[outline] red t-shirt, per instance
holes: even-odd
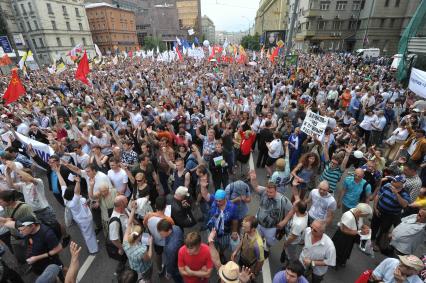
[[[213,268],[213,263],[211,258],[210,251],[208,245],[201,243],[199,253],[196,255],[189,255],[187,249],[185,245],[179,249],[178,258],[178,267],[188,266],[191,270],[196,271],[201,270],[204,265],[208,269]],[[184,282],[187,283],[208,283],[209,279],[205,278],[204,279],[196,277],[188,276],[183,276]]]

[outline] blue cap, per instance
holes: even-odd
[[[226,196],[226,192],[222,189],[220,189],[216,191],[215,194],[215,200],[224,200]]]
[[[401,175],[398,175],[394,177],[393,180],[395,182],[405,183],[406,181],[406,180],[405,176]]]

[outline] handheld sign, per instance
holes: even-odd
[[[305,133],[309,136],[315,135],[319,136],[323,134],[328,124],[328,118],[319,115],[310,111],[308,111],[301,127],[301,131]]]

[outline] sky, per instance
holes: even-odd
[[[214,22],[216,31],[226,31],[235,32],[248,30],[249,26],[253,26],[257,9],[259,4],[259,0],[201,0],[201,12],[202,16],[206,15]]]

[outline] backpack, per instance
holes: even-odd
[[[117,217],[113,217],[109,220],[108,225],[108,230],[107,234],[106,243],[105,242],[107,253],[109,257],[118,261],[122,261],[126,259],[126,256],[124,252],[122,256],[119,254],[119,250],[113,243],[110,239],[109,236],[109,228],[110,224],[116,221],[119,223],[119,238],[121,243],[123,239],[123,234],[121,222],[119,218]]]

